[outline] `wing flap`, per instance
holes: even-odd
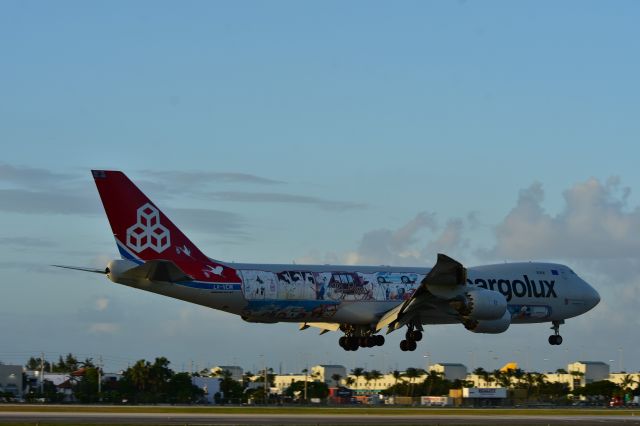
[[[340,329],[340,324],[334,323],[312,322],[304,322],[306,323],[301,323],[299,329],[304,330],[310,327],[313,327],[321,329],[321,335],[326,333],[330,331],[336,331]]]

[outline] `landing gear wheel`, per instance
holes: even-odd
[[[564,323],[563,319],[559,321],[552,321],[552,325],[551,329],[554,331],[554,335],[551,335],[548,340],[551,345],[558,345],[562,344],[563,340],[559,333],[559,329],[561,324],[565,324]]]
[[[400,347],[401,351],[406,351],[408,350],[407,343],[408,345],[408,341],[406,340],[402,340],[400,343]]]
[[[410,340],[417,342],[421,341],[423,336],[421,331],[417,330],[415,330],[410,332],[409,331],[410,336]]]
[[[359,343],[357,338],[351,337],[353,338],[350,338],[348,347],[350,351],[357,351],[359,347]]]
[[[377,346],[383,346],[385,342],[385,337],[381,335],[376,335],[375,337],[374,335],[375,341]]]
[[[408,341],[407,342],[407,350],[410,351],[415,351],[417,347],[416,341],[410,340]]]
[[[344,349],[346,349],[346,343],[348,340],[349,339],[345,336],[343,336],[339,338],[339,346],[343,348]]]
[[[549,343],[552,345],[561,345],[563,341],[563,338],[559,335],[553,335],[549,336]]]

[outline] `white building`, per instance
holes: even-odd
[[[22,367],[19,365],[0,365],[0,392],[8,392],[13,394],[18,398],[23,395],[23,382]]]
[[[608,380],[610,373],[610,368],[608,364],[598,361],[578,361],[567,365],[567,371],[570,373],[578,373],[582,379],[580,386],[595,382],[595,381]]]
[[[300,374],[285,374],[281,375],[276,375],[274,378],[274,386],[277,394],[281,394],[289,387],[295,382],[300,381],[304,382],[306,380],[310,382],[316,380],[315,378],[310,375]]]
[[[316,378],[328,385],[330,387],[335,387],[339,385],[333,378],[334,375],[339,375],[341,380],[347,378],[347,372],[344,366],[340,365],[318,365],[311,368],[311,374]]]
[[[211,368],[211,374],[215,376],[220,376],[223,371],[227,371],[231,374],[231,378],[235,380],[240,382],[242,381],[244,372],[242,368],[238,366],[218,366]]]
[[[441,374],[443,378],[450,381],[461,380],[466,380],[468,373],[467,368],[465,365],[458,363],[437,363],[429,366],[429,371],[434,371]]]

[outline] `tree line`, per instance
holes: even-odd
[[[71,374],[66,388],[72,394],[74,400],[83,403],[163,403],[186,404],[196,403],[203,400],[204,391],[192,383],[192,376],[206,376],[217,377],[220,381],[220,392],[214,396],[217,403],[244,403],[251,399],[257,402],[270,403],[280,402],[282,397],[270,394],[268,389],[274,386],[275,375],[270,367],[255,374],[246,371],[240,381],[234,379],[229,371],[222,371],[215,375],[205,369],[198,373],[174,372],[167,357],[158,357],[152,362],[143,359],[124,370],[118,379],[99,380],[103,373],[100,367],[91,358],[79,359],[71,353],[53,363],[36,357],[30,357],[25,366],[29,370]],[[589,383],[570,392],[568,384],[548,381],[545,374],[514,369],[488,371],[480,367],[472,372],[482,379],[482,385],[489,387],[495,386],[524,390],[527,399],[555,403],[565,403],[570,395],[580,395],[592,398],[626,397],[640,395],[640,387],[633,388],[636,382],[631,375],[626,375],[620,384],[605,380]],[[404,371],[395,370],[391,374],[395,383],[385,389],[375,389],[385,396],[404,396],[411,397],[448,395],[450,390],[473,386],[473,382],[462,380],[447,380],[441,373],[415,368],[408,368]],[[296,400],[315,398],[325,399],[329,393],[329,386],[316,380],[316,373],[310,373],[308,382],[298,381],[291,384],[284,392],[284,396]],[[344,386],[350,389],[363,378],[366,390],[373,391],[372,385],[384,376],[378,369],[368,371],[359,367],[351,370],[350,376],[332,375],[330,384],[336,387]],[[52,383],[45,380],[42,386],[31,386],[24,399],[36,401],[42,398],[52,402],[61,402],[65,397]],[[559,369],[556,373],[573,374],[577,382],[582,374]]]

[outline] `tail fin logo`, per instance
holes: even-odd
[[[149,203],[147,203],[137,209],[137,222],[126,230],[126,244],[129,248],[138,253],[148,248],[152,249],[159,254],[171,246],[170,237],[170,233],[168,229],[160,223],[160,215],[158,209]]]

